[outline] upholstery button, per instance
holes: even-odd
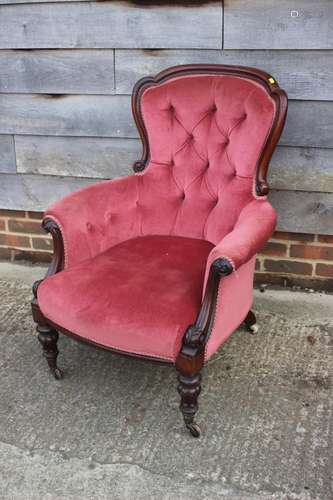
[[[212,112],[216,112],[217,111],[217,107],[216,104],[214,104],[211,109]]]
[[[210,166],[209,160],[208,162],[207,160],[206,167],[206,169],[207,171]]]
[[[247,118],[247,114],[245,112],[242,117],[243,121],[244,120]]]
[[[189,134],[188,138],[191,142],[194,138],[194,137],[192,133],[190,134]]]
[[[181,195],[181,199],[184,200],[185,198],[185,193],[184,191]]]
[[[174,107],[171,103],[169,109],[170,112],[174,112]]]

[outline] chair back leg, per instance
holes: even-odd
[[[258,332],[258,328],[257,321],[256,317],[252,310],[250,310],[247,315],[244,321],[244,323],[249,333],[254,334],[255,334]]]

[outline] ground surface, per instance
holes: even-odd
[[[283,291],[256,292],[255,307],[259,317],[260,333],[253,337],[240,328],[210,362],[205,369],[198,421],[203,425],[203,436],[197,441],[184,431],[179,413],[174,370],[170,367],[154,365],[119,357],[61,337],[59,364],[67,374],[61,382],[51,379],[36,339],[29,309],[30,283],[45,271],[39,268],[0,264],[0,338],[0,499],[78,499],[167,499],[174,500],[219,499],[332,499],[332,450],[333,296]],[[312,345],[306,338],[310,335],[316,340]]]

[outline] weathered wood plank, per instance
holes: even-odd
[[[119,95],[61,95],[57,97],[41,94],[0,94],[0,133],[7,134],[77,136],[114,137],[134,138],[138,136],[132,117],[129,96]],[[281,145],[329,148],[333,146],[332,140],[333,134],[333,102],[299,101],[290,101],[286,127],[281,140]]]
[[[0,50],[0,92],[21,93],[55,93],[110,94],[114,92],[114,50],[109,50]]]
[[[276,150],[272,158],[269,171],[269,183],[272,188],[282,190],[310,191],[314,190],[320,192],[333,192],[333,149],[311,148],[300,148],[279,146]]]
[[[333,100],[333,51],[287,51],[181,50],[152,51],[148,50],[116,50],[117,93],[130,94],[136,81],[143,76],[155,73],[168,66],[193,62],[203,63],[240,64],[260,67],[273,74],[280,84],[287,92],[290,99]],[[0,92],[21,93],[68,93],[91,94],[112,94],[114,89],[113,50],[82,50],[0,50]]]
[[[82,179],[76,178],[34,175],[12,174],[0,174],[0,192],[1,208],[15,209],[15,206],[23,210],[42,211],[62,197],[89,184],[96,182],[96,179],[91,180],[86,178]]]
[[[15,142],[17,169],[19,173],[32,173],[46,175],[58,175],[78,177],[103,178],[109,178],[130,174],[133,162],[141,157],[141,142],[137,139],[118,139],[67,137],[19,136],[15,136]],[[272,188],[287,190],[311,191],[312,189],[323,192],[333,192],[333,149],[281,147],[277,148],[271,162],[269,180]]]
[[[21,134],[86,136],[107,137],[136,137],[137,133],[132,119],[130,101],[129,96],[64,95],[56,96],[41,94],[0,94],[0,133],[12,133]]]
[[[285,129],[280,140],[280,144],[284,145],[297,146],[333,148],[333,102],[305,101],[289,101],[289,106]]]
[[[8,135],[0,135],[0,173],[15,173],[16,171],[15,153],[14,144],[14,140],[12,136]]]
[[[224,0],[224,48],[243,49],[333,49],[333,2],[329,0],[322,0],[315,2],[311,0],[300,0],[292,3],[288,0],[264,0]]]
[[[1,208],[42,211],[61,197],[75,190],[95,182],[97,179],[60,177],[39,175],[11,174],[0,174],[0,198]],[[278,226],[279,230],[322,234],[333,234],[333,194],[314,193],[286,191],[271,191],[270,198],[277,210],[279,218]]]
[[[120,139],[68,137],[20,136],[15,136],[15,144],[18,172],[23,173],[58,175],[77,177],[110,178],[131,174],[133,162],[141,157],[141,142],[137,139]]]
[[[150,6],[120,1],[107,1],[103,2],[45,3],[23,5],[0,5],[0,48],[143,48],[222,48],[222,6],[219,0],[201,4],[192,2],[182,5],[171,3],[156,5],[152,1]]]
[[[333,51],[288,51],[252,50],[147,50],[124,50],[120,49],[115,51],[115,62],[117,86],[116,92],[122,94],[129,94],[138,79],[149,74],[153,75],[167,67],[179,64],[200,63],[235,64],[258,67],[272,74],[277,80],[282,88],[286,90],[290,99],[314,100],[333,100]]]
[[[333,234],[333,193],[325,193],[293,191],[273,191],[270,193],[269,198],[273,205],[277,209],[278,215],[278,229],[284,231],[299,232],[319,234]]]

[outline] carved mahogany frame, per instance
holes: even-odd
[[[134,163],[133,168],[135,172],[142,172],[147,165],[150,157],[148,137],[141,111],[141,96],[147,88],[161,84],[169,79],[184,75],[207,74],[219,74],[232,75],[253,80],[260,84],[274,100],[276,110],[271,128],[261,152],[256,168],[256,195],[261,196],[267,195],[269,189],[266,177],[270,159],[281,134],[285,120],[287,108],[287,96],[270,75],[260,70],[246,67],[218,65],[185,65],[166,69],[154,77],[146,77],[142,79],[135,85],[132,96],[132,112],[142,141],[143,151],[141,160]],[[179,374],[179,382],[178,391],[181,397],[181,403],[180,407],[187,427],[193,436],[198,437],[201,431],[193,419],[198,407],[197,401],[201,388],[201,377],[200,372],[204,364],[205,347],[213,326],[217,302],[218,289],[221,278],[230,274],[233,270],[231,263],[227,259],[219,258],[212,263],[207,282],[204,298],[198,315],[194,325],[190,325],[184,334],[181,349],[177,357],[175,364]],[[38,280],[33,287],[34,297],[32,301],[32,311],[34,320],[37,324],[38,338],[41,343],[49,366],[56,378],[61,378],[62,374],[56,363],[58,353],[57,344],[59,331],[76,339],[122,355],[139,358],[151,361],[174,364],[167,360],[125,352],[104,346],[73,333],[54,323],[43,315],[38,305],[37,294],[38,287],[42,280]],[[54,220],[46,217],[42,225],[45,231],[51,233],[53,239],[54,253],[46,277],[51,276],[62,270],[65,262],[63,237],[60,229]],[[255,324],[255,318],[251,310],[245,320],[246,325],[250,328]]]

